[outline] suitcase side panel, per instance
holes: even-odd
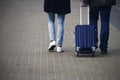
[[[94,30],[95,32],[94,27],[87,25],[77,25],[75,28],[75,43],[76,47],[84,48],[88,48],[95,47],[95,43],[94,36],[95,35],[94,32]]]

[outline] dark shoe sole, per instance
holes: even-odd
[[[101,51],[101,54],[108,54],[107,50],[103,50],[105,51]]]
[[[106,52],[101,52],[101,54],[109,54]]]
[[[57,46],[55,45],[51,46],[48,50],[50,51],[55,49],[54,48]]]

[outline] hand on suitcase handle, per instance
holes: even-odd
[[[80,25],[86,24],[89,25],[90,23],[89,23],[89,4],[86,3],[85,2],[83,2],[80,4]],[[85,18],[84,19],[82,15],[84,14],[84,15],[86,15],[86,18],[87,18],[87,23],[84,23],[85,22]],[[86,10],[88,10],[86,11]],[[83,10],[84,9],[84,10]],[[84,12],[83,12],[84,11]]]
[[[88,7],[88,4],[83,2],[82,1],[81,7]]]

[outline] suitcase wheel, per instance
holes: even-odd
[[[95,55],[95,51],[93,49],[92,57],[96,56]]]
[[[76,56],[79,57],[80,57],[80,53],[78,51]]]

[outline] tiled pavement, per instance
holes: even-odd
[[[111,14],[111,24],[113,24],[119,31],[120,29],[120,22],[119,24],[120,18],[120,0],[116,0],[116,6],[111,7],[113,8]]]
[[[119,34],[120,36],[120,31],[116,29],[113,25],[109,25],[111,26],[110,32],[109,49],[109,54],[107,55],[102,55],[101,56],[99,48],[96,52],[96,56],[94,58],[92,57],[87,56],[79,57],[79,58],[75,56],[74,43],[74,28],[76,24],[79,24],[79,0],[71,0],[71,3],[72,13],[66,16],[65,27],[65,33],[63,46],[65,51],[64,53],[48,52],[47,49],[49,42],[47,23],[47,17],[46,13],[43,12],[43,0],[1,0],[0,3],[0,80],[120,80],[120,39]]]

